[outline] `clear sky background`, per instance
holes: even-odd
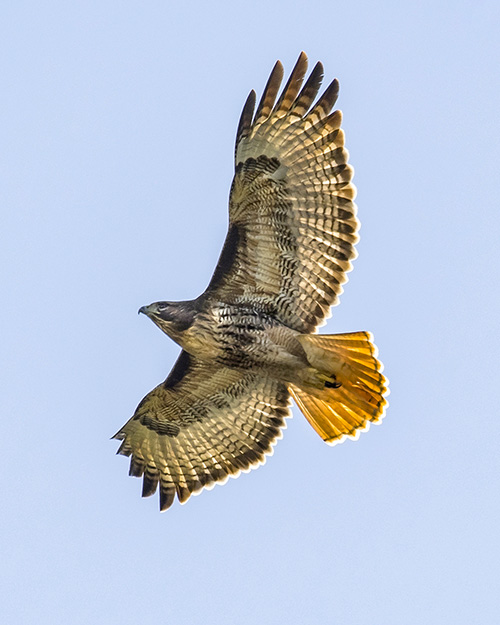
[[[499,57],[500,5],[497,1],[401,2],[183,2],[157,1],[4,2],[0,12],[1,114],[0,250],[2,347],[1,420],[0,613],[11,624],[290,624],[380,625],[499,623],[499,326]],[[288,75],[301,49],[325,65],[326,81],[339,77],[347,145],[355,171],[362,231],[358,257],[341,301],[323,332],[373,331],[391,384],[390,406],[384,424],[334,449],[324,444],[297,410],[266,466],[159,514],[157,497],[140,499],[140,480],[128,477],[128,459],[114,455],[119,443],[108,440],[131,415],[140,399],[167,375],[179,349],[136,309],[155,300],[195,298],[207,285],[225,237],[235,131],[242,105],[251,87],[260,95],[274,62],[280,57]]]

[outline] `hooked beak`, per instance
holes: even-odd
[[[149,316],[150,312],[150,307],[148,306],[143,306],[138,310],[138,314],[143,313],[141,314],[146,314],[144,315]]]

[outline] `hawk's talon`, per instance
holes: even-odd
[[[336,378],[337,377],[333,375],[331,378],[334,381],[326,380],[324,384],[325,388],[332,388],[337,389],[341,387],[343,385],[339,382],[337,382]]]

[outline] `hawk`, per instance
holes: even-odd
[[[285,86],[279,95],[284,66],[276,62],[255,113],[256,92],[251,92],[244,105],[236,135],[235,170],[229,201],[229,228],[216,269],[206,290],[197,299],[182,302],[160,301],[139,309],[183,349],[168,377],[141,401],[132,417],[113,437],[122,441],[118,453],[131,457],[129,475],[143,477],[142,496],[150,496],[159,488],[160,511],[171,507],[176,495],[182,504],[193,494],[263,463],[281,434],[293,399],[312,426],[327,443],[334,444],[353,437],[383,418],[388,387],[369,332],[327,335],[314,334],[337,302],[353,259],[358,235],[353,174],[344,145],[340,111],[331,112],[338,96],[339,84],[335,79],[316,101],[323,77],[323,66],[318,61],[304,84],[308,57],[302,52]]]

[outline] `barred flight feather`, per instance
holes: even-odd
[[[329,314],[331,306],[336,304],[355,254],[354,246],[358,239],[359,224],[353,200],[356,192],[352,183],[353,169],[347,164],[348,154],[344,147],[344,132],[340,129],[341,112],[330,113],[338,94],[338,82],[334,80],[314,106],[310,108],[320,88],[323,72],[322,65],[318,63],[300,91],[307,67],[307,57],[302,53],[280,97],[276,100],[283,73],[281,64],[276,65],[266,86],[253,122],[247,100],[242,115],[236,148],[236,171],[230,198],[230,223],[236,225],[242,238],[222,281],[211,282],[202,298],[214,300],[248,302],[255,306],[278,303],[277,317],[284,323],[300,332],[314,331]],[[323,243],[311,252],[311,237],[321,238]],[[300,303],[292,314],[288,301],[292,299]],[[287,255],[294,257],[294,263],[285,262]]]
[[[204,363],[192,357],[182,379],[171,389],[161,384],[144,398],[136,415],[113,437],[123,441],[118,453],[131,456],[130,475],[143,477],[143,496],[152,495],[160,482],[161,510],[166,509],[173,501],[172,492],[176,492],[181,502],[202,489],[264,462],[285,426],[285,418],[289,416],[289,394],[285,385],[270,378],[263,373],[249,373],[222,367],[215,370],[212,363]],[[178,425],[178,434],[160,434],[158,429],[147,426],[141,417],[146,413],[154,420],[167,420]],[[195,421],[189,416],[193,402],[200,407],[205,417]],[[223,408],[220,400],[223,396]]]

